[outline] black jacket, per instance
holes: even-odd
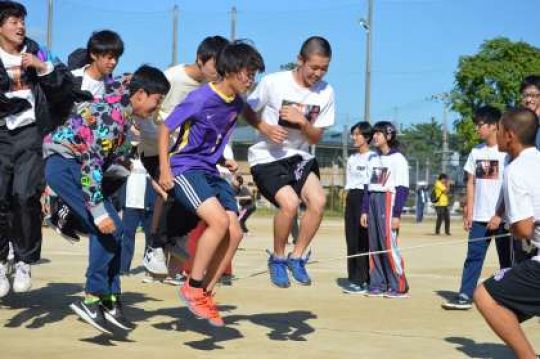
[[[38,76],[36,70],[32,68],[27,69],[25,73],[25,81],[30,84],[31,89],[35,98],[35,106],[36,124],[43,135],[48,133],[64,122],[70,112],[74,102],[76,95],[73,90],[73,78],[64,64],[55,59],[52,62],[54,66],[54,70],[49,74],[44,76]],[[10,90],[10,79],[1,60],[0,61],[0,118],[10,115],[15,114],[27,109],[31,106],[26,100],[14,98],[9,100],[4,94]],[[52,60],[46,50],[42,48],[33,40],[26,38],[25,43],[28,53],[32,53],[42,60],[48,61]]]

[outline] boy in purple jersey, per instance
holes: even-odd
[[[237,116],[241,113],[244,103],[240,95],[252,87],[256,72],[264,71],[264,62],[257,50],[246,43],[236,42],[225,47],[218,57],[217,70],[221,77],[219,81],[211,83],[191,92],[187,97],[160,126],[158,141],[160,165],[160,175],[159,184],[167,191],[186,209],[195,213],[208,225],[199,240],[193,261],[192,271],[189,279],[180,290],[181,297],[196,316],[206,319],[214,326],[224,326],[223,321],[212,299],[212,290],[234,254],[242,237],[242,233],[237,215],[238,209],[231,186],[220,176],[216,168],[218,162],[233,170],[237,166],[235,162],[223,160],[223,152],[236,122]],[[169,151],[169,135],[179,127],[181,132],[171,150]]]

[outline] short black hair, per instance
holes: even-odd
[[[397,130],[395,126],[389,121],[378,121],[373,127],[373,133],[377,132],[381,132],[382,133],[386,136],[390,136],[390,139],[387,139],[387,142],[390,148],[396,148],[399,146],[399,142],[397,139]]]
[[[514,133],[522,145],[529,146],[534,146],[539,125],[538,123],[538,119],[535,113],[529,109],[525,108],[519,108],[515,109],[511,109],[505,112],[502,116],[500,122],[505,129]]]
[[[226,46],[220,53],[217,59],[216,70],[221,77],[224,77],[229,74],[238,73],[243,69],[247,69],[249,71],[264,72],[265,68],[264,61],[261,55],[254,47],[243,40],[237,40]]]
[[[328,58],[332,58],[332,51],[330,43],[324,38],[320,36],[312,36],[305,40],[301,47],[300,55],[303,59],[307,59],[311,55],[316,54]]]
[[[198,46],[196,56],[197,56],[196,61],[200,60],[203,65],[208,61],[212,59],[216,59],[221,51],[230,43],[229,40],[221,36],[209,36],[204,39]]]
[[[24,19],[27,15],[27,11],[24,5],[17,2],[6,0],[2,0],[0,3],[0,26],[3,25],[6,20],[10,17],[22,18]]]
[[[163,72],[156,68],[146,65],[141,65],[133,74],[129,84],[129,89],[131,96],[140,89],[144,90],[148,95],[155,94],[160,94],[165,95],[169,92],[170,88],[170,84]]]
[[[444,173],[440,173],[438,176],[438,180],[441,180],[448,179],[448,178],[447,174]]]
[[[540,89],[540,75],[531,75],[524,78],[520,85],[520,93],[522,93],[527,87],[532,86],[536,87],[539,91]]]
[[[477,124],[481,122],[489,124],[496,124],[500,120],[501,116],[501,111],[497,108],[493,106],[488,106],[479,107],[475,112],[473,120],[474,123]]]
[[[367,141],[368,142],[370,142],[372,138],[373,134],[373,129],[369,122],[365,121],[360,121],[355,124],[351,127],[350,132],[352,134],[356,128],[358,130]]]
[[[124,51],[124,44],[120,36],[116,32],[109,30],[100,30],[102,31],[93,32],[87,43],[87,59],[88,63],[92,63],[91,54],[93,54],[97,56],[110,54],[116,58],[121,57]]]

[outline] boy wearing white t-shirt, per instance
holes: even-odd
[[[370,279],[367,297],[407,298],[409,289],[405,274],[404,261],[398,247],[398,238],[401,214],[409,193],[409,170],[408,163],[403,154],[398,151],[399,146],[396,127],[391,123],[386,121],[376,122],[373,128],[373,138],[372,143],[377,150],[376,155],[371,157],[368,163],[368,169],[369,183],[367,187],[368,192],[363,197],[361,221],[361,225],[368,228],[369,252],[385,251],[385,253],[369,254],[369,273]]]
[[[540,163],[540,153],[534,146],[538,123],[535,113],[527,109],[519,109],[506,112],[499,123],[498,145],[500,149],[508,153],[513,160],[504,171],[503,191],[506,215],[513,235],[517,240],[530,240],[536,248],[540,248],[540,171],[536,170]],[[479,286],[474,293],[474,300],[479,310],[492,329],[514,352],[517,358],[524,359],[528,358],[537,359],[534,349],[521,328],[520,323],[534,316],[540,316],[540,255],[520,263],[512,268],[503,269]]]
[[[479,137],[485,142],[472,149],[464,168],[467,173],[467,202],[464,217],[464,228],[469,231],[469,238],[467,254],[464,264],[460,289],[457,297],[442,304],[443,309],[456,310],[469,310],[472,306],[472,296],[480,276],[483,264],[492,236],[496,236],[495,240],[501,269],[511,266],[510,256],[512,243],[507,234],[500,216],[496,212],[502,181],[503,171],[508,161],[507,155],[499,150],[497,144],[497,125],[501,114],[499,110],[489,105],[476,110],[474,121]],[[476,240],[479,238],[490,238],[485,240]]]
[[[261,194],[278,208],[274,221],[274,248],[268,263],[272,283],[279,287],[285,288],[290,286],[287,268],[291,271],[294,279],[302,285],[311,285],[311,280],[305,268],[308,258],[305,253],[320,225],[325,207],[325,194],[319,179],[319,171],[316,159],[309,151],[311,145],[318,143],[322,137],[324,129],[334,124],[334,92],[331,86],[322,80],[328,69],[331,58],[331,47],[327,40],[321,37],[315,36],[306,40],[301,47],[297,66],[294,70],[274,73],[264,77],[247,101],[249,105],[245,112],[246,120],[260,132],[254,144],[249,148],[248,159],[254,180]],[[306,211],[302,218],[298,240],[292,252],[286,258],[285,248],[298,207],[303,202],[306,206]]]

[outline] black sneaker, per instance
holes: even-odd
[[[104,301],[102,302],[104,317],[106,321],[123,330],[129,331],[135,328],[134,324],[128,320],[126,318],[123,313],[121,302],[117,299],[115,302],[109,301]]]
[[[70,308],[83,320],[97,329],[103,333],[112,334],[106,327],[107,322],[104,317],[103,311],[103,307],[99,301],[91,304],[85,304],[83,299],[74,303],[70,304]]]
[[[443,309],[450,310],[468,310],[472,308],[472,301],[467,295],[463,294],[459,294],[456,298],[445,303],[441,305]]]
[[[75,230],[71,222],[74,220],[70,210],[66,205],[62,205],[58,210],[52,213],[49,217],[45,218],[46,224],[53,229],[60,235],[71,243],[78,242],[80,241],[80,237]]]
[[[222,285],[227,286],[232,286],[233,284],[233,275],[231,274],[223,274],[220,279],[219,283]]]

